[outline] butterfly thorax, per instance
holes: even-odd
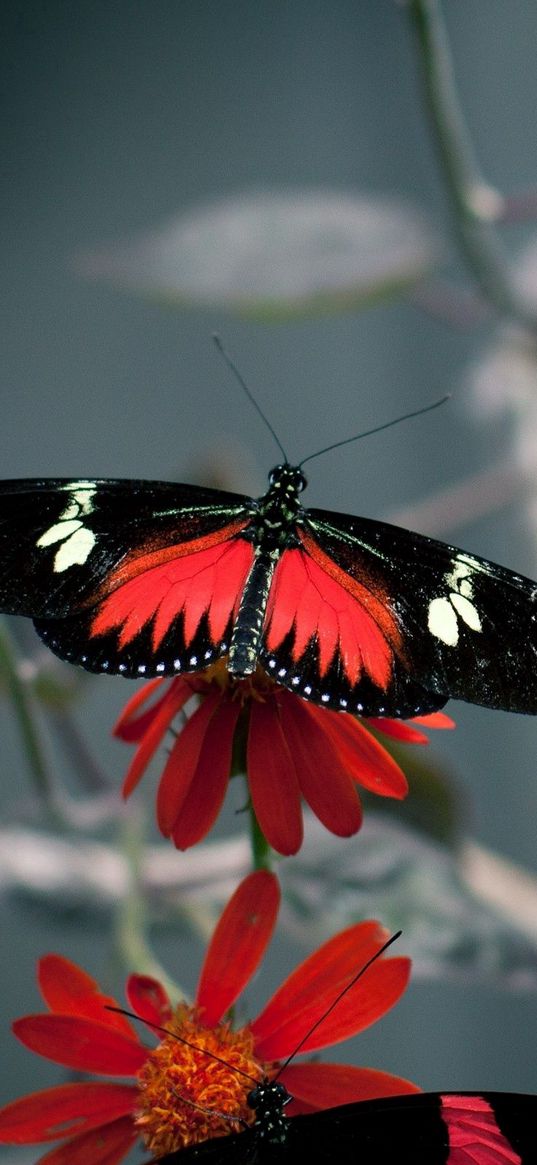
[[[282,549],[295,540],[294,529],[303,512],[299,497],[307,483],[300,469],[287,464],[275,466],[269,477],[269,488],[263,496],[257,500],[253,514],[253,521],[248,533],[255,545],[261,547],[265,550]]]
[[[285,1144],[287,1137],[290,1121],[285,1115],[283,1110],[292,1098],[285,1086],[277,1081],[264,1080],[253,1089],[248,1096],[247,1103],[255,1111],[256,1119],[254,1126],[257,1140],[263,1140],[266,1144],[279,1145]]]

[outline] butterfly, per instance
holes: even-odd
[[[255,1088],[248,1099],[256,1114],[255,1123],[244,1131],[205,1141],[159,1158],[158,1165],[187,1165],[194,1161],[214,1165],[279,1165],[304,1161],[311,1165],[336,1162],[340,1165],[534,1165],[537,1160],[537,1096],[503,1093],[417,1093],[343,1105],[331,1109],[288,1118],[284,1114],[284,1108],[291,1098],[282,1083],[265,1081]]]
[[[42,640],[61,658],[93,671],[139,678],[200,672],[224,656],[231,676],[246,677],[259,665],[279,684],[320,705],[373,717],[411,717],[437,710],[451,697],[490,707],[535,714],[537,710],[537,584],[505,568],[435,540],[383,522],[302,506],[300,496],[307,483],[302,470],[285,462],[271,470],[267,492],[258,499],[192,485],[140,480],[14,480],[0,484],[0,610],[31,617]]]

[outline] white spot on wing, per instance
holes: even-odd
[[[37,541],[37,546],[42,547],[46,547],[60,541],[66,540],[82,527],[82,523],[80,519],[70,519],[68,520],[61,520],[56,524],[49,528]]]
[[[451,602],[462,619],[473,631],[481,631],[482,627],[480,617],[478,611],[468,598],[461,594],[450,594]]]
[[[442,597],[433,599],[429,605],[428,618],[428,626],[430,633],[449,646],[457,646],[459,635],[457,617],[456,613],[448,598]]]
[[[461,556],[454,561],[452,570],[445,575],[445,584],[448,591],[447,595],[435,598],[429,603],[428,624],[430,632],[448,646],[456,646],[459,639],[458,617],[473,631],[482,632],[482,624],[478,610],[472,601],[473,597],[474,577],[482,568],[482,564],[468,556]]]
[[[42,534],[37,541],[36,545],[41,548],[46,548],[58,542],[62,543],[55,555],[53,565],[54,573],[60,573],[74,565],[84,565],[96,541],[95,533],[83,524],[83,516],[90,514],[93,509],[93,498],[96,491],[96,483],[72,482],[60,487],[65,491],[70,492],[70,498],[66,507],[62,512],[57,522]]]
[[[79,524],[77,529],[65,540],[56,553],[54,560],[54,572],[60,573],[74,565],[84,565],[96,541],[95,533]]]

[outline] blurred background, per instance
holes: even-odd
[[[452,393],[443,409],[321,458],[309,467],[309,504],[402,521],[535,577],[537,564],[531,472],[536,460],[532,407],[536,379],[530,329],[500,320],[481,297],[454,241],[450,208],[426,113],[408,10],[393,0],[200,3],[151,0],[81,3],[36,0],[3,4],[1,42],[3,254],[1,476],[116,476],[218,481],[225,487],[259,494],[278,452],[215,350],[210,335],[219,332],[294,462],[323,446]],[[535,1089],[537,927],[533,918],[517,978],[492,965],[476,974],[420,973],[395,1011],[338,1056],[408,1076],[427,1088]],[[486,181],[503,193],[530,192],[511,205],[511,225],[498,225],[497,234],[529,302],[537,303],[537,275],[532,264],[532,188],[536,189],[537,11],[531,0],[447,0],[443,5],[462,105]],[[457,729],[430,744],[457,789],[458,831],[537,875],[537,722],[453,703]],[[6,1100],[62,1078],[8,1037],[10,1018],[37,1008],[34,962],[44,950],[58,949],[118,989],[124,975],[110,964],[110,912],[63,906],[61,896],[42,902],[11,883],[0,863],[0,991]],[[73,715],[100,764],[120,783],[130,752],[109,738],[113,721],[131,690],[120,678],[81,679]],[[0,707],[2,809],[6,828],[38,825],[20,739],[7,696]],[[248,994],[250,1015],[310,945],[286,931]],[[192,990],[202,947],[161,927],[154,942],[171,973]],[[40,651],[30,630],[12,626],[13,636],[32,659]],[[52,762],[70,785],[69,760],[46,738]],[[241,833],[234,815],[239,793],[214,837]],[[343,845],[359,871],[361,835]],[[379,911],[375,897],[359,904],[364,916]],[[473,940],[471,918],[459,946]],[[146,784],[150,816],[154,787]]]

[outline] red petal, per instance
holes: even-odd
[[[113,735],[125,741],[138,741],[160,705],[166,694],[166,686],[159,700],[139,715],[136,715],[140,706],[146,703],[155,690],[161,689],[166,683],[165,679],[157,678],[149,681],[136,691],[128,700],[118,718],[112,730]]]
[[[96,1072],[108,1075],[133,1075],[141,1068],[149,1053],[140,1043],[105,1025],[86,1018],[79,1018],[67,1015],[35,1015],[21,1018],[13,1023],[13,1032],[31,1050],[67,1067],[90,1072]]]
[[[145,733],[133,760],[127,772],[122,789],[123,798],[127,798],[136,786],[157,749],[175,716],[189,699],[192,693],[188,683],[182,681],[170,686],[151,721],[150,725]]]
[[[293,1052],[310,1029],[333,1005],[339,993],[381,947],[389,934],[375,921],[366,921],[346,929],[324,944],[290,975],[271,999],[261,1014],[251,1025],[256,1039],[256,1054],[266,1060],[285,1058]],[[349,1037],[370,1025],[394,1004],[407,986],[411,964],[407,958],[388,958],[383,956],[375,961],[319,1025],[300,1050],[305,1051],[323,1047]]]
[[[81,1016],[96,1020],[122,1032],[132,1039],[136,1037],[136,1033],[126,1018],[121,1014],[107,1010],[107,1006],[117,1007],[117,1000],[102,994],[97,983],[81,968],[62,956],[51,954],[40,959],[38,966],[38,981],[42,995],[50,1010],[57,1014]]]
[[[88,1082],[63,1085],[31,1094],[0,1109],[0,1142],[13,1144],[36,1143],[71,1136],[76,1133],[108,1123],[117,1117],[134,1112],[138,1096],[138,1087],[109,1083]]]
[[[123,1117],[65,1142],[40,1158],[35,1165],[116,1165],[129,1151],[131,1147],[138,1139],[138,1134],[134,1126],[132,1117]]]
[[[360,828],[362,817],[360,802],[354,785],[332,744],[329,734],[317,721],[310,707],[304,701],[290,693],[284,692],[281,701],[281,718],[283,730],[296,767],[297,775],[304,798],[327,829],[339,836],[351,836]]]
[[[218,690],[213,690],[202,702],[189,718],[177,737],[171,750],[160,781],[157,797],[157,818],[159,827],[164,836],[170,836],[194,776],[207,730],[213,715],[222,698],[222,693]]]
[[[221,698],[206,729],[196,768],[179,810],[172,832],[172,838],[177,848],[185,849],[197,843],[206,835],[216,820],[224,800],[230,775],[234,732],[241,709],[240,702]]]
[[[400,767],[382,745],[373,736],[363,724],[348,713],[339,713],[313,706],[307,708],[330,739],[349,775],[355,781],[376,794],[401,799],[408,793],[408,784],[405,776]]]
[[[256,971],[272,935],[279,909],[280,893],[277,878],[271,872],[260,870],[251,874],[242,881],[228,903],[218,923],[208,948],[200,977],[196,998],[196,1002],[203,1011],[203,1023],[210,1027],[218,1023]]]
[[[414,717],[412,722],[421,724],[427,728],[439,730],[444,729],[454,729],[456,725],[455,721],[445,713],[440,711],[427,714],[420,717]]]
[[[429,738],[422,732],[412,726],[412,722],[399,721],[382,718],[367,717],[367,723],[377,731],[390,738],[410,744],[421,745],[429,744]]]
[[[165,1025],[171,1019],[172,1009],[168,996],[163,986],[155,979],[149,976],[132,974],[127,981],[126,992],[130,1006],[142,1020],[159,1025]]]
[[[56,1011],[62,1013],[77,1013],[79,1003],[85,1000],[87,996],[95,995],[99,990],[97,983],[82,968],[60,955],[51,954],[40,958],[38,965],[38,982],[43,999],[51,1011]]]
[[[295,1115],[299,1113],[328,1108],[343,1104],[420,1091],[419,1087],[400,1077],[373,1069],[330,1063],[291,1064],[282,1074],[280,1078],[293,1097],[293,1101],[286,1110],[286,1115]]]
[[[256,817],[260,828],[272,848],[281,854],[288,855],[296,853],[302,843],[303,831],[300,789],[295,766],[286,741],[275,700],[269,699],[265,702],[253,701],[251,705],[247,751],[247,768],[249,788]]]

